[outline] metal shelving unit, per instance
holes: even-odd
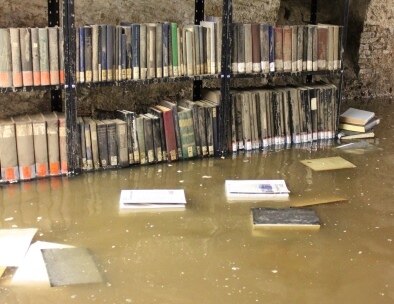
[[[274,77],[297,77],[304,76],[307,83],[311,83],[314,76],[333,76],[340,77],[339,83],[338,98],[339,103],[341,103],[342,97],[344,70],[343,56],[347,39],[347,34],[349,10],[350,0],[343,0],[343,18],[342,22],[343,30],[341,42],[341,66],[339,70],[331,71],[305,71],[296,73],[288,72],[277,72],[265,74],[263,73],[248,73],[236,74],[231,73],[231,56],[232,34],[231,30],[232,16],[232,0],[223,0],[223,22],[222,45],[222,72],[220,76],[221,80],[221,110],[219,114],[219,143],[220,149],[216,151],[218,155],[223,155],[228,154],[229,141],[230,141],[228,129],[231,124],[230,119],[231,115],[231,106],[230,85],[231,79],[240,78],[266,78],[271,81]],[[311,0],[311,11],[310,24],[317,24],[317,19],[318,0]]]

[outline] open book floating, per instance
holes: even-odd
[[[120,209],[142,209],[165,208],[172,208],[176,209],[185,208],[186,202],[185,194],[183,189],[146,189],[142,190],[121,190],[119,206]]]
[[[288,189],[284,180],[225,180],[226,195],[229,200],[246,200],[283,199],[287,199],[290,191]]]
[[[320,223],[319,219],[314,210],[305,208],[286,208],[282,209],[266,208],[252,208],[252,212],[253,228],[270,228],[268,229],[277,228],[297,228],[320,229]]]

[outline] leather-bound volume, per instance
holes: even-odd
[[[292,68],[292,30],[290,26],[284,26],[283,29],[283,71],[286,72],[291,72]]]
[[[275,56],[275,71],[282,72],[284,71],[283,52],[283,28],[279,26],[274,27],[275,36],[274,41],[275,39],[275,48],[274,52]]]
[[[155,107],[161,111],[163,116],[163,120],[165,135],[166,142],[167,158],[170,162],[177,159],[177,141],[176,136],[173,116],[172,111],[170,108],[165,107],[161,105],[156,105]]]

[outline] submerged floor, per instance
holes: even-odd
[[[339,151],[332,146],[313,151],[305,149],[293,149],[274,152],[245,154],[223,159],[205,159],[86,174],[73,178],[57,178],[4,186],[0,188],[0,228],[23,227],[36,227],[40,229],[35,239],[89,248],[93,254],[106,283],[49,288],[36,286],[9,286],[6,279],[0,280],[0,303],[162,303],[393,303],[394,261],[393,249],[394,187],[394,119],[391,115],[394,105],[386,103],[362,106],[377,113],[383,120],[376,130],[375,150]],[[237,179],[285,179],[291,192],[289,201],[294,202],[315,198],[345,197],[348,202],[313,206],[322,221],[320,231],[252,231],[250,208],[274,203],[228,203],[224,191],[224,180]],[[186,211],[120,213],[118,209],[120,190],[134,188],[185,188],[188,204]],[[319,172],[310,171],[299,160],[340,155],[357,166],[353,169]]]

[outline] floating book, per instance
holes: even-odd
[[[141,209],[164,208],[184,208],[186,204],[186,200],[185,195],[183,189],[145,189],[141,190],[122,190],[120,195],[119,208],[122,209]]]
[[[265,208],[253,208],[252,211],[253,228],[270,228],[268,229],[277,228],[297,228],[320,229],[320,223],[319,219],[314,210],[310,209],[300,208],[287,208],[283,209]]]
[[[99,283],[103,281],[102,277],[89,250],[85,248],[52,248],[50,249],[42,249],[41,251],[48,273],[49,280],[51,286],[61,286],[91,283]]]
[[[284,180],[225,180],[226,195],[229,200],[239,200],[280,199],[287,199],[290,191],[288,189]]]
[[[348,168],[355,168],[356,166],[348,161],[344,159],[341,157],[329,157],[327,158],[323,158],[306,160],[302,160],[301,163],[311,168],[312,170],[317,171],[332,170]]]
[[[361,139],[374,138],[375,136],[374,132],[372,131],[367,132],[365,133],[361,132],[357,132],[351,131],[343,130],[339,132],[337,136],[339,140],[348,140]]]
[[[352,108],[350,108],[340,115],[339,119],[340,123],[345,123],[359,125],[363,126],[364,125],[368,123],[375,115],[375,113],[373,112],[358,109]]]

